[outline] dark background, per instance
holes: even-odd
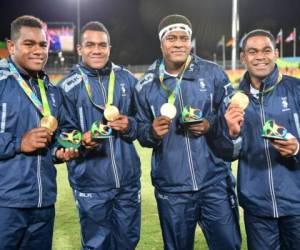
[[[228,0],[80,0],[81,12],[81,26],[87,22],[96,20],[103,22],[110,31],[112,47],[112,60],[120,64],[129,65],[150,64],[156,57],[160,56],[160,52],[157,28],[161,18],[167,15],[176,13],[185,15],[190,19],[193,25],[193,35],[196,39],[197,49],[197,54],[206,59],[213,59],[213,53],[217,53],[217,58],[221,59],[221,48],[216,46],[223,34],[229,39],[231,35],[231,23],[232,1]],[[240,36],[249,31],[256,28],[268,29],[276,36],[280,28],[283,28],[284,40],[295,26],[300,33],[300,0],[239,0]],[[0,41],[9,37],[9,23],[19,15],[28,14],[34,15],[47,22],[73,22],[76,26],[76,0],[22,0],[8,0],[1,1],[0,20]],[[284,43],[284,56],[292,56],[292,43]],[[300,56],[300,44],[299,35],[297,35],[298,41],[297,49]],[[226,48],[226,58],[230,58],[230,48]]]

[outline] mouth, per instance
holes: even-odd
[[[268,64],[269,63],[257,63],[252,65],[254,66],[254,67],[259,70],[261,69],[262,70],[267,68]]]
[[[40,64],[44,63],[45,59],[43,58],[30,58],[28,59],[34,63],[39,64]]]
[[[185,55],[186,54],[185,51],[175,51],[171,52],[173,55]]]

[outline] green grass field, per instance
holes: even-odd
[[[57,177],[58,187],[58,199],[56,205],[56,217],[53,242],[53,250],[76,250],[80,249],[80,237],[79,224],[77,212],[70,188],[68,183],[66,166],[63,164],[57,166],[58,173]],[[137,149],[141,158],[142,166],[142,175],[141,179],[142,187],[142,219],[141,238],[137,248],[139,250],[159,250],[163,249],[162,239],[156,206],[150,176],[150,165],[151,149],[142,148],[137,144]],[[195,244],[195,249],[200,250],[208,249],[202,233],[198,228],[197,230]],[[242,249],[246,249],[243,219],[241,217],[241,226],[243,238],[243,244]],[[234,166],[232,170],[236,171],[236,166]]]

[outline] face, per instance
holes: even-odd
[[[273,70],[275,66],[276,59],[278,58],[278,50],[274,48],[274,46],[269,38],[265,36],[254,36],[256,37],[251,37],[247,40],[246,44],[245,49],[241,54],[241,60],[243,64],[245,64],[248,71],[250,75],[250,77],[261,81],[263,79],[269,75]]]
[[[27,72],[38,72],[42,70],[47,61],[48,55],[48,45],[45,32],[41,29],[38,28],[26,27],[25,26],[20,29],[18,38],[15,41],[11,40],[8,41],[8,47],[9,53],[13,61],[16,65],[22,69]]]
[[[161,44],[161,48],[164,60],[166,64],[166,66],[181,65],[185,63],[191,51],[191,40],[187,33],[183,31],[173,31],[169,33],[162,39]]]
[[[108,61],[109,60],[110,52],[110,48],[111,48],[109,43],[107,34],[105,32],[101,32],[97,31],[88,30],[83,33],[82,40],[81,44],[79,45],[77,49],[78,53],[82,58],[83,63],[89,67],[93,69],[100,69],[104,67]]]

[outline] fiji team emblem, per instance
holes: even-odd
[[[206,86],[206,85],[203,78],[200,78],[199,81],[200,91],[207,91]]]
[[[290,109],[288,105],[289,105],[287,99],[287,97],[283,97],[281,98],[282,100],[282,111],[284,112],[285,111],[289,111]]]
[[[122,83],[119,85],[121,86],[121,90],[122,96],[126,96],[126,90],[125,85],[126,84]]]

